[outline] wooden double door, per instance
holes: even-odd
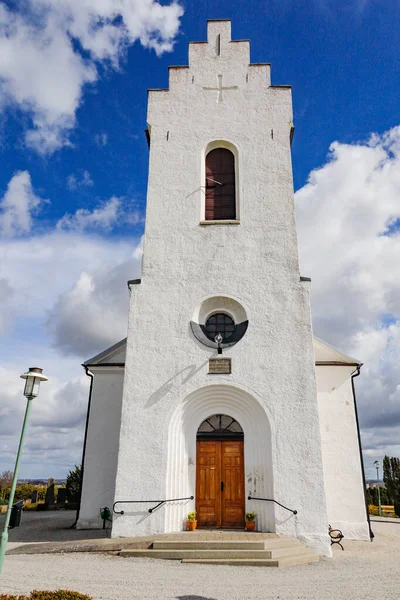
[[[244,446],[243,439],[237,440],[208,440],[197,440],[196,479],[196,508],[198,527],[203,528],[231,528],[235,529],[244,528],[245,505],[244,488]]]

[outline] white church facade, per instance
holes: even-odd
[[[270,85],[270,64],[250,64],[250,42],[231,40],[231,21],[208,21],[208,42],[189,43],[189,66],[169,68],[169,89],[149,91],[147,119],[150,157],[142,279],[128,282],[130,294],[128,337],[84,364],[92,380],[84,465],[83,489],[78,528],[99,527],[99,507],[114,507],[112,537],[132,536],[184,530],[188,512],[196,510],[199,528],[243,529],[245,512],[256,512],[256,529],[296,536],[321,554],[331,555],[328,524],[341,529],[347,538],[369,539],[353,379],[359,372],[361,364],[312,336],[310,308],[310,280],[299,275],[290,147],[293,133],[291,87]]]

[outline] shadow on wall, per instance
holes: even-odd
[[[166,395],[170,392],[174,385],[178,380],[180,376],[186,373],[186,377],[185,375],[180,382],[180,385],[183,385],[189,381],[196,373],[202,369],[208,364],[208,360],[199,366],[192,364],[179,371],[172,377],[162,386],[151,395],[145,405],[145,408],[148,408],[155,404],[159,401]]]

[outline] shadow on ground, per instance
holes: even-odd
[[[176,596],[177,600],[217,600],[212,598],[202,596],[194,595],[183,595],[185,596],[179,596],[177,598]]]
[[[20,527],[9,530],[9,542],[20,542],[24,543],[45,542],[72,541],[90,539],[97,539],[107,537],[107,532],[102,529],[78,530],[70,528],[75,521],[76,514],[75,511],[59,511],[37,512],[31,511],[22,513],[21,522]],[[5,518],[4,514],[0,516],[0,529],[2,530]]]

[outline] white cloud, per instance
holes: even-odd
[[[25,449],[21,476],[63,476],[80,458],[88,388],[87,376],[82,376],[81,362],[126,336],[129,295],[126,281],[141,275],[142,240],[107,238],[88,233],[87,229],[110,230],[113,225],[135,221],[137,214],[131,211],[132,202],[114,198],[92,211],[79,210],[73,215],[68,215],[52,230],[34,227],[32,215],[43,201],[34,194],[29,173],[25,171],[14,175],[1,202],[0,229],[3,234],[0,238],[0,331],[3,335],[0,350],[0,471],[12,468],[25,405],[22,380],[18,376],[30,366],[41,366],[50,380],[41,386],[40,401],[34,402]]]
[[[117,225],[127,224],[130,225],[137,225],[142,219],[140,213],[130,208],[131,203],[123,199],[113,197],[91,211],[87,209],[78,209],[73,215],[69,214],[64,215],[57,223],[57,229],[62,230],[66,230],[83,231],[89,229],[96,229],[108,231]]]
[[[32,226],[32,214],[39,206],[44,201],[35,194],[32,187],[30,175],[27,171],[22,171],[14,174],[8,185],[6,192],[0,202],[0,233],[7,237],[29,233]]]
[[[66,354],[79,354],[88,358],[126,336],[129,298],[127,286],[127,282],[134,272],[136,277],[140,277],[140,259],[130,260],[112,267],[107,266],[91,273],[83,271],[71,289],[61,295],[48,315],[48,326],[52,336],[54,346]]]
[[[12,306],[12,299],[15,292],[11,286],[9,280],[3,277],[4,278],[0,278],[0,335],[4,335],[4,333],[8,330],[11,318],[13,313]]]
[[[163,6],[154,0],[84,0],[59,0],[53,3],[46,0],[21,0],[12,10],[0,4],[0,109],[14,106],[30,115],[31,127],[26,133],[25,143],[44,154],[53,152],[64,145],[70,144],[69,135],[76,122],[76,111],[80,104],[85,85],[95,83],[99,76],[98,69],[99,63],[117,70],[128,46],[138,41],[145,47],[153,49],[159,55],[172,49],[174,39],[179,29],[179,20],[184,10],[175,2]],[[79,51],[78,46],[84,50],[84,55]]]
[[[67,179],[67,185],[70,190],[75,190],[79,188],[90,187],[94,186],[94,182],[91,177],[90,173],[86,170],[84,170],[81,177],[71,174]]]
[[[81,459],[84,427],[89,387],[88,378],[84,375],[75,376],[67,383],[61,381],[46,370],[46,374],[50,376],[49,381],[41,384],[39,397],[33,401],[24,448],[20,476],[27,477],[65,476],[75,463],[79,464]],[[0,472],[7,468],[13,469],[26,401],[23,395],[23,384],[18,371],[11,367],[0,367],[0,449],[1,463]]]
[[[398,365],[400,360],[400,279],[398,275],[400,260],[400,232],[395,225],[400,216],[400,127],[396,127],[381,135],[373,135],[367,142],[350,145],[335,142],[331,145],[328,161],[324,166],[311,172],[308,183],[296,193],[297,217],[301,272],[312,278],[312,309],[314,328],[316,334],[365,362],[357,381],[361,423],[370,451],[382,445],[382,432],[400,426],[400,394]],[[398,442],[393,447],[393,453],[398,450]]]
[[[50,380],[41,386],[40,399],[34,401],[23,458],[21,477],[64,476],[71,467],[80,461],[88,387],[87,376],[82,377],[81,362],[126,336],[128,302],[129,297],[126,281],[140,276],[141,244],[139,240],[106,239],[86,233],[56,230],[45,234],[14,239],[0,239],[0,256],[2,276],[0,283],[0,309],[7,335],[3,335],[0,353],[0,470],[12,468],[25,405],[22,380],[18,376],[30,366],[41,366]]]
[[[105,230],[109,230],[116,224],[121,201],[117,198],[113,197],[98,208],[97,208],[92,211],[85,209],[78,209],[74,215],[66,214],[57,222],[57,229],[81,231],[91,228],[97,228]]]
[[[9,310],[17,317],[19,325],[29,338],[34,325],[42,327],[48,312],[52,310],[59,297],[73,288],[85,272],[90,278],[100,271],[105,274],[130,261],[137,242],[133,239],[126,241],[115,239],[107,239],[85,233],[55,231],[43,235],[18,239],[0,241],[0,257],[2,257],[2,278],[6,280],[8,289],[12,291],[3,302],[2,309]],[[136,257],[127,268],[128,279],[134,277],[137,272],[135,264],[140,258]],[[120,290],[122,298],[125,294],[126,281]],[[93,323],[93,332],[96,336],[95,327]],[[84,358],[84,352],[80,355]]]

